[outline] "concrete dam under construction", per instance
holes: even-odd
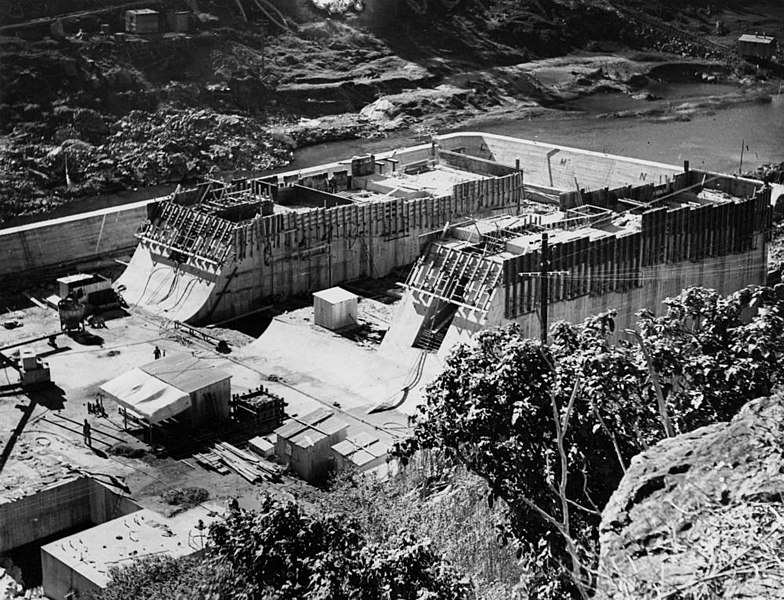
[[[383,345],[401,348],[424,347],[437,351],[482,327],[518,320],[534,333],[539,295],[536,274],[542,263],[541,232],[550,233],[551,317],[577,321],[602,309],[619,308],[621,327],[642,307],[657,309],[660,301],[689,285],[702,285],[726,293],[766,280],[767,231],[771,220],[770,191],[762,182],[674,166],[483,133],[460,133],[434,137],[430,143],[272,176],[231,182],[209,181],[168,195],[101,220],[98,242],[87,214],[84,257],[74,248],[72,259],[84,258],[106,238],[120,247],[129,247],[127,218],[135,219],[137,245],[128,266],[114,285],[128,304],[183,323],[214,322],[246,314],[278,298],[311,293],[359,278],[376,278],[415,262],[401,307]],[[0,245],[19,266],[45,266],[47,257],[30,255],[36,246],[33,227],[0,235]]]

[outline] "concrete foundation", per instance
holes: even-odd
[[[0,552],[6,552],[14,548],[34,542],[77,527],[94,525],[139,510],[138,505],[129,498],[124,496],[88,477],[79,477],[47,487],[35,494],[0,505]]]
[[[210,522],[217,518],[218,513],[199,507],[169,518],[165,518],[147,509],[143,509],[131,515],[112,520],[82,532],[45,545],[41,549],[44,594],[52,600],[66,600],[73,597],[83,598],[90,594],[96,594],[108,584],[110,569],[130,564],[135,559],[157,555],[180,557],[196,554],[203,550]]]
[[[392,207],[381,210],[366,205],[345,225],[351,229],[343,249],[330,241],[328,253],[322,242],[299,247],[303,233],[284,229],[288,235],[283,239],[275,239],[270,250],[260,246],[259,251],[275,254],[266,257],[267,272],[250,274],[252,262],[243,265],[244,256],[238,256],[234,264],[226,265],[227,278],[236,265],[239,279],[230,286],[234,299],[218,309],[225,316],[240,315],[259,295],[248,291],[263,282],[265,295],[285,295],[323,289],[355,277],[381,275],[389,271],[388,265],[400,266],[411,262],[418,254],[422,234],[444,226],[451,219],[467,215],[467,204],[422,203],[413,211],[422,219],[405,230],[387,231],[382,221],[395,214],[410,221],[412,214]],[[407,165],[416,165],[433,161],[466,169],[485,176],[499,177],[522,170],[527,196],[536,197],[541,190],[546,198],[575,188],[575,184],[587,189],[665,182],[680,171],[679,167],[477,132],[439,136],[434,143],[384,153],[376,156],[377,169],[386,174],[405,171]],[[131,254],[138,241],[133,237],[148,215],[147,206],[155,200],[136,203],[4,230],[0,230],[0,279],[23,274],[28,278],[58,275],[85,266],[110,262],[114,256]],[[344,161],[274,176],[276,184],[313,186],[326,177],[343,182],[348,168]],[[320,222],[331,223],[329,216],[314,216],[294,222],[288,221],[287,226],[312,228]],[[255,234],[239,232],[236,242],[245,244],[249,236],[268,236],[269,223]],[[479,216],[491,214],[491,210],[481,203],[471,209],[483,208]],[[392,238],[405,235],[412,237],[406,245]],[[336,196],[330,204],[351,203]],[[433,194],[452,195],[451,185],[449,190]],[[438,157],[439,148],[445,150],[443,158]],[[391,197],[406,193],[393,190]]]
[[[528,338],[540,337],[541,266],[547,260],[549,288],[548,301],[549,325],[560,320],[578,323],[591,315],[610,310],[617,310],[616,331],[634,327],[638,310],[662,311],[662,301],[691,286],[703,286],[727,295],[749,285],[765,284],[767,272],[767,240],[771,217],[770,190],[758,182],[714,174],[693,172],[681,174],[665,185],[626,190],[599,190],[582,198],[596,203],[534,221],[521,220],[521,225],[488,221],[457,228],[443,241],[436,242],[412,271],[400,309],[381,346],[387,356],[413,356],[422,349],[436,351],[442,359],[456,343],[467,341],[478,330],[517,321]],[[550,243],[545,259],[541,249],[541,232],[549,232]],[[579,199],[566,195],[560,201],[568,207]],[[494,268],[503,268],[502,279],[491,277]],[[636,193],[646,196],[644,203],[632,198]]]

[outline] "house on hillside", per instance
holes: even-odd
[[[758,59],[771,60],[774,56],[776,52],[776,42],[775,37],[755,34],[743,34],[738,41],[738,50],[741,57],[748,59]]]

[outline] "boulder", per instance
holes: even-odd
[[[635,458],[604,511],[600,531],[600,573],[597,598],[784,598],[784,397],[777,396],[750,401],[729,423],[715,424],[663,441]]]

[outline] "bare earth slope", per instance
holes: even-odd
[[[506,114],[552,110],[563,101],[588,94],[611,90],[635,93],[645,81],[645,74],[674,63],[677,71],[718,80],[763,72],[737,62],[718,43],[730,43],[738,30],[764,22],[775,28],[784,23],[784,9],[768,2],[722,2],[708,10],[698,3],[639,2],[532,0],[398,2],[397,12],[387,9],[395,4],[367,2],[366,11],[331,14],[309,0],[275,1],[285,16],[284,21],[252,0],[235,2],[168,0],[149,3],[159,10],[190,11],[194,27],[187,33],[122,35],[124,10],[118,1],[70,0],[10,0],[0,5],[0,224],[23,214],[45,213],[77,197],[236,172],[261,171],[287,164],[295,147],[335,139],[378,135],[395,128],[443,129],[487,113]],[[723,17],[730,33],[711,37],[711,25]]]

